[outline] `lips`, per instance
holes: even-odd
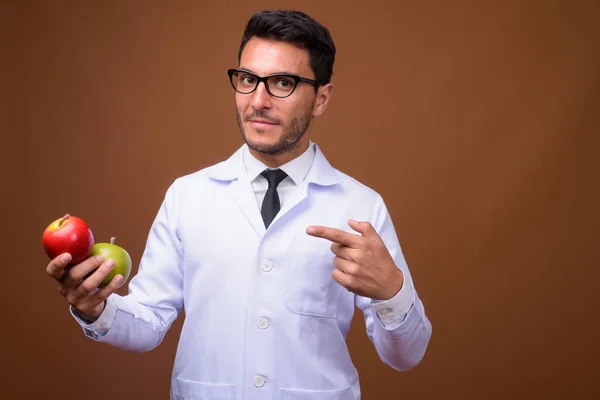
[[[251,127],[252,127],[260,132],[269,130],[269,131],[274,127],[278,125],[278,123],[268,119],[260,118],[249,118],[248,120]]]
[[[269,125],[277,125],[277,123],[276,122],[264,119],[249,119],[249,120],[251,123]]]

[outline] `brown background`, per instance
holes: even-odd
[[[598,132],[600,80],[599,34],[600,8],[598,1],[505,1],[501,2],[431,1],[306,2],[244,1],[4,1],[0,9],[2,41],[2,203],[5,214],[2,232],[3,265],[0,396],[4,399],[166,399],[181,320],[177,321],[159,348],[141,355],[94,343],[83,336],[44,268],[48,261],[41,247],[41,233],[48,223],[67,212],[86,218],[100,242],[114,235],[138,263],[147,233],[167,186],[177,177],[227,158],[241,143],[234,112],[234,96],[224,70],[234,65],[243,27],[252,12],[269,7],[296,7],[308,12],[330,28],[338,49],[334,80],[336,88],[330,108],[314,125],[314,138],[334,165],[379,191],[388,204],[417,287],[433,326],[432,342],[422,363],[410,372],[399,373],[381,363],[365,335],[361,312],[357,313],[348,342],[361,377],[364,399],[590,399],[598,396],[600,334],[596,298],[600,257],[596,241],[600,232],[599,203]]]

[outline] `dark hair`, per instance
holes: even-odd
[[[308,50],[310,67],[315,75],[315,79],[320,86],[330,82],[333,71],[336,49],[328,29],[311,17],[302,12],[294,10],[264,10],[256,13],[249,20],[244,31],[238,55],[238,62],[241,58],[242,52],[250,38],[254,36],[260,38],[277,40],[291,43],[297,46]]]

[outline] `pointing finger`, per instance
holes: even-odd
[[[323,238],[339,244],[353,248],[359,248],[362,242],[362,238],[360,236],[343,231],[339,229],[335,228],[320,226],[309,226],[306,230],[307,234],[311,235],[311,236]]]

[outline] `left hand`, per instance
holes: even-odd
[[[333,262],[336,269],[332,271],[332,278],[337,282],[355,294],[377,300],[388,300],[395,296],[402,288],[404,279],[402,271],[396,265],[381,238],[369,222],[358,222],[350,219],[349,226],[361,235],[349,233],[335,228],[320,226],[309,226],[306,231],[309,235],[326,239],[332,241],[331,250],[335,255]]]

